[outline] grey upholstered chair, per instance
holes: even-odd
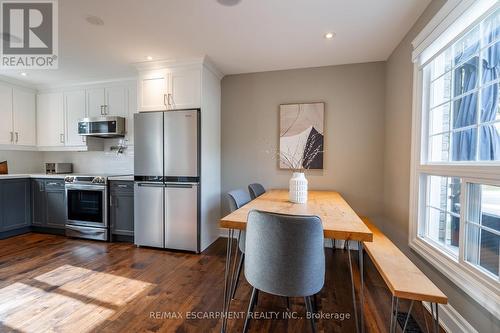
[[[243,332],[247,331],[251,313],[255,304],[255,300],[259,291],[275,295],[289,297],[304,297],[307,311],[312,312],[311,296],[319,292],[324,285],[325,273],[325,258],[323,244],[324,240],[322,222],[318,216],[300,216],[271,213],[254,210],[249,213],[246,231],[245,264],[245,269],[244,273],[247,280],[253,288]],[[315,323],[311,315],[311,326],[315,333]]]
[[[252,200],[248,192],[242,189],[239,189],[228,192],[228,198],[229,208],[231,212],[236,210],[246,204]],[[231,292],[231,297],[233,300],[237,289],[239,279],[241,274],[241,270],[244,262],[245,246],[245,231],[240,231],[239,237],[239,241],[238,246],[241,252],[240,260],[238,264],[236,279],[233,289]]]
[[[264,187],[261,184],[257,183],[253,183],[248,186],[248,188],[249,192],[252,199],[252,200],[258,197],[266,192]]]

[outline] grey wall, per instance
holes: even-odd
[[[308,102],[325,102],[325,141],[324,170],[307,172],[307,176],[311,189],[334,189],[340,192],[359,213],[378,217],[382,212],[382,197],[383,153],[384,135],[385,63],[371,63],[258,73],[225,76],[222,82],[222,178],[223,212],[227,211],[224,193],[232,189],[245,187],[252,182],[260,182],[267,188],[287,188],[291,172],[279,169],[272,152],[278,147],[279,137],[279,105],[283,103]]]
[[[417,265],[428,276],[438,285],[449,298],[449,303],[474,327],[480,332],[500,332],[499,320],[493,316],[468,296],[461,291],[450,281],[410,249],[408,245],[408,230],[410,178],[411,134],[412,93],[413,65],[411,61],[412,41],[421,30],[446,1],[442,0],[434,0],[425,11],[389,58],[386,65],[386,96],[384,160],[384,197],[385,219],[376,219],[376,222],[382,229]]]

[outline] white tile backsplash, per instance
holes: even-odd
[[[43,156],[44,162],[68,162],[73,163],[73,173],[94,173],[117,174],[133,174],[133,154],[131,151],[127,151],[123,154],[117,155],[116,152],[44,152]]]

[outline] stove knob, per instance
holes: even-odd
[[[64,180],[66,183],[72,183],[74,181],[74,177],[70,176],[66,176]]]

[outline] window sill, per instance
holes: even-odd
[[[500,300],[498,282],[492,280],[475,271],[475,269],[469,263],[460,263],[454,258],[442,252],[431,245],[421,238],[414,238],[409,241],[409,246],[432,265],[439,271],[482,306],[499,319],[500,315],[500,307],[498,307]]]

